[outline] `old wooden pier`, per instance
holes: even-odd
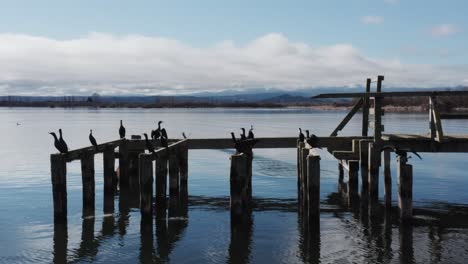
[[[390,153],[395,152],[397,157],[398,205],[401,219],[406,220],[412,217],[412,196],[413,180],[412,165],[408,164],[408,153],[415,152],[468,152],[468,135],[444,135],[441,120],[445,118],[466,118],[466,115],[452,115],[439,112],[437,101],[438,97],[445,96],[468,95],[468,91],[412,92],[382,92],[383,76],[378,76],[376,91],[371,92],[371,79],[367,80],[366,91],[362,93],[322,94],[315,98],[357,98],[356,104],[329,136],[312,136],[301,143],[296,137],[278,138],[259,138],[255,148],[297,148],[297,182],[299,213],[309,220],[318,219],[320,212],[320,160],[319,149],[327,149],[338,161],[338,188],[350,206],[355,206],[357,202],[369,202],[370,208],[379,201],[379,173],[383,159],[384,205],[390,209],[392,202]],[[94,156],[98,153],[103,153],[104,180],[104,213],[109,214],[114,212],[114,195],[117,187],[121,190],[133,188],[138,190],[141,213],[143,217],[165,217],[166,209],[187,201],[188,197],[188,166],[189,150],[200,149],[231,149],[235,147],[231,139],[225,138],[170,140],[168,147],[161,147],[153,142],[156,148],[154,153],[145,152],[145,141],[137,137],[130,139],[122,139],[101,144],[96,147],[88,147],[71,151],[65,154],[51,154],[51,174],[53,190],[54,218],[57,223],[67,219],[67,163],[76,160],[81,160],[83,192],[83,217],[93,216],[95,212],[95,171]],[[384,134],[383,115],[383,97],[406,97],[409,96],[426,96],[430,101],[428,134],[422,135]],[[237,153],[231,156],[230,182],[231,206],[231,215],[236,219],[240,219],[249,210],[252,196],[252,154]],[[357,136],[338,136],[338,134],[358,111],[362,111],[362,134]],[[119,166],[119,178],[117,183],[115,163],[117,158]],[[368,127],[372,129],[374,135],[369,135]],[[359,193],[359,181],[362,185]]]

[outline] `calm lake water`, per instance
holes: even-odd
[[[80,162],[68,164],[67,186],[68,192],[68,226],[54,225],[50,173],[49,154],[55,152],[52,137],[47,133],[61,127],[70,149],[88,146],[88,134],[91,127],[98,142],[114,140],[118,137],[119,120],[123,118],[128,135],[147,132],[156,127],[155,121],[163,120],[170,137],[179,137],[183,131],[191,138],[218,137],[229,137],[229,132],[253,124],[257,137],[296,136],[298,126],[308,130],[317,135],[324,136],[330,134],[346,112],[321,112],[303,109],[42,109],[0,108],[0,147],[0,263],[49,263],[53,262],[144,263],[341,263],[465,263],[468,258],[468,154],[422,154],[423,161],[413,157],[410,162],[414,167],[414,205],[417,210],[415,225],[401,228],[395,215],[381,214],[371,217],[361,213],[346,210],[337,199],[337,161],[322,150],[321,177],[321,206],[324,210],[312,236],[306,236],[298,218],[296,199],[296,153],[294,149],[255,150],[253,169],[253,192],[255,204],[252,215],[240,233],[231,232],[229,204],[229,156],[233,150],[198,150],[189,152],[189,201],[187,217],[169,218],[167,222],[155,222],[142,226],[137,199],[115,196],[115,215],[102,214],[103,189],[102,156],[96,155],[96,218],[81,219],[81,183]],[[427,115],[422,114],[386,114],[384,118],[385,132],[428,133]],[[446,134],[468,134],[468,120],[443,120]],[[342,135],[359,135],[360,116],[356,116]],[[396,198],[396,179],[393,165],[393,197]]]

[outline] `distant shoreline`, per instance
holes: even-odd
[[[0,103],[0,108],[45,108],[82,109],[152,109],[178,109],[215,108],[223,108],[238,109],[243,108],[258,109],[262,108],[279,109],[287,109],[296,108],[309,109],[321,111],[346,111],[352,108],[352,105],[335,105],[331,104],[311,105],[298,105],[276,104],[256,104],[252,103],[240,104],[221,104],[213,105],[201,104],[193,105],[195,104],[182,105],[184,104],[176,105],[147,105],[143,104],[121,105],[109,105],[105,104],[101,105],[82,105],[46,104],[16,104],[12,105]],[[390,113],[423,113],[429,111],[423,106],[398,106],[388,105],[383,107],[384,111]],[[468,113],[468,108],[465,107],[453,108],[450,112],[459,113]]]

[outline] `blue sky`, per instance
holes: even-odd
[[[48,93],[62,86],[72,87],[76,93],[86,93],[90,91],[89,87],[99,84],[104,93],[132,93],[132,85],[145,88],[133,91],[142,93],[185,92],[203,90],[224,89],[234,87],[247,89],[252,86],[281,87],[292,89],[328,85],[311,77],[298,82],[290,79],[302,77],[295,71],[302,66],[314,68],[321,67],[319,61],[310,59],[310,54],[316,54],[329,49],[337,53],[337,57],[327,53],[324,57],[338,62],[324,66],[329,70],[334,67],[362,69],[362,79],[373,73],[371,64],[354,67],[360,60],[377,63],[381,71],[395,77],[393,85],[429,86],[442,84],[447,80],[449,85],[465,85],[468,79],[465,73],[468,57],[468,15],[468,1],[457,0],[437,1],[408,0],[302,1],[113,1],[106,0],[94,1],[26,1],[0,1],[0,54],[13,62],[33,63],[39,60],[43,61],[37,65],[47,77],[36,78],[33,70],[17,66],[8,69],[9,74],[0,75],[0,92],[12,92],[13,87],[20,87],[19,93],[37,93],[33,86],[43,86],[42,92]],[[222,79],[205,82],[198,81],[206,76],[199,72],[184,72],[167,79],[157,79],[140,74],[132,74],[119,62],[115,73],[127,75],[132,81],[113,80],[108,72],[90,74],[72,65],[64,65],[62,53],[52,53],[55,44],[61,52],[68,42],[76,41],[82,44],[72,45],[74,49],[88,50],[93,46],[104,44],[109,46],[91,52],[96,55],[96,62],[88,58],[85,64],[95,64],[99,68],[113,63],[100,65],[100,56],[115,51],[114,58],[118,59],[122,54],[121,47],[125,46],[147,61],[150,56],[153,63],[166,54],[178,53],[165,49],[156,52],[147,48],[157,41],[173,41],[190,50],[179,50],[181,58],[171,57],[168,61],[178,61],[176,65],[157,66],[146,61],[144,65],[167,76],[176,69],[197,68],[208,70],[217,68],[211,64],[219,58],[219,68],[224,65],[236,72],[252,70],[247,66],[253,64],[263,65],[276,64],[274,71],[254,76],[224,74]],[[245,48],[266,37],[262,47],[257,45],[260,51],[269,49],[270,43],[274,47],[269,54],[253,58]],[[329,82],[329,86],[352,86],[357,84],[359,72],[348,75],[344,74],[342,82]],[[284,60],[265,61],[266,56],[284,57],[281,51],[299,48],[301,52]],[[28,62],[24,54],[34,57],[34,52],[41,53],[40,45],[47,52],[51,52],[51,63],[44,62],[44,56]],[[53,69],[73,68],[73,78],[66,80],[54,75]],[[236,50],[230,53],[225,48],[221,55],[212,50],[229,42]],[[425,69],[428,78],[434,78],[433,72],[442,72],[445,76],[438,76],[434,82],[421,82],[425,76],[421,69]],[[16,57],[5,51],[1,53],[1,46],[5,47],[18,46]],[[274,82],[265,81],[270,74],[274,76],[282,72],[289,73]],[[85,52],[64,59],[70,62],[87,56]],[[213,57],[210,67],[201,64],[205,57]],[[137,44],[121,43],[133,37],[138,36]],[[93,33],[107,36],[106,40],[93,38]],[[52,42],[48,50],[46,43],[36,43],[48,40]],[[300,45],[305,45],[310,50],[302,50]],[[238,58],[240,62],[228,64]],[[43,68],[50,68],[50,72],[44,72]],[[196,52],[204,54],[196,58]],[[406,71],[410,76],[402,76]],[[31,46],[23,45],[27,41]],[[391,70],[386,65],[393,65]],[[210,56],[216,54],[222,57]]]

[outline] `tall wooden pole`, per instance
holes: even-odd
[[[81,159],[82,182],[83,190],[83,217],[90,216],[94,215],[95,211],[95,181],[94,158],[94,153],[85,153]]]
[[[151,155],[143,153],[139,155],[139,174],[140,196],[140,206],[142,217],[152,217],[152,209],[153,187],[153,164]]]
[[[114,211],[114,193],[115,187],[114,181],[115,167],[115,153],[113,148],[106,148],[103,154],[104,176],[104,214],[112,214]]]
[[[63,154],[53,154],[50,156],[51,162],[51,175],[53,194],[54,216],[54,222],[66,222],[67,218],[67,199],[66,176],[66,162],[65,158]]]

